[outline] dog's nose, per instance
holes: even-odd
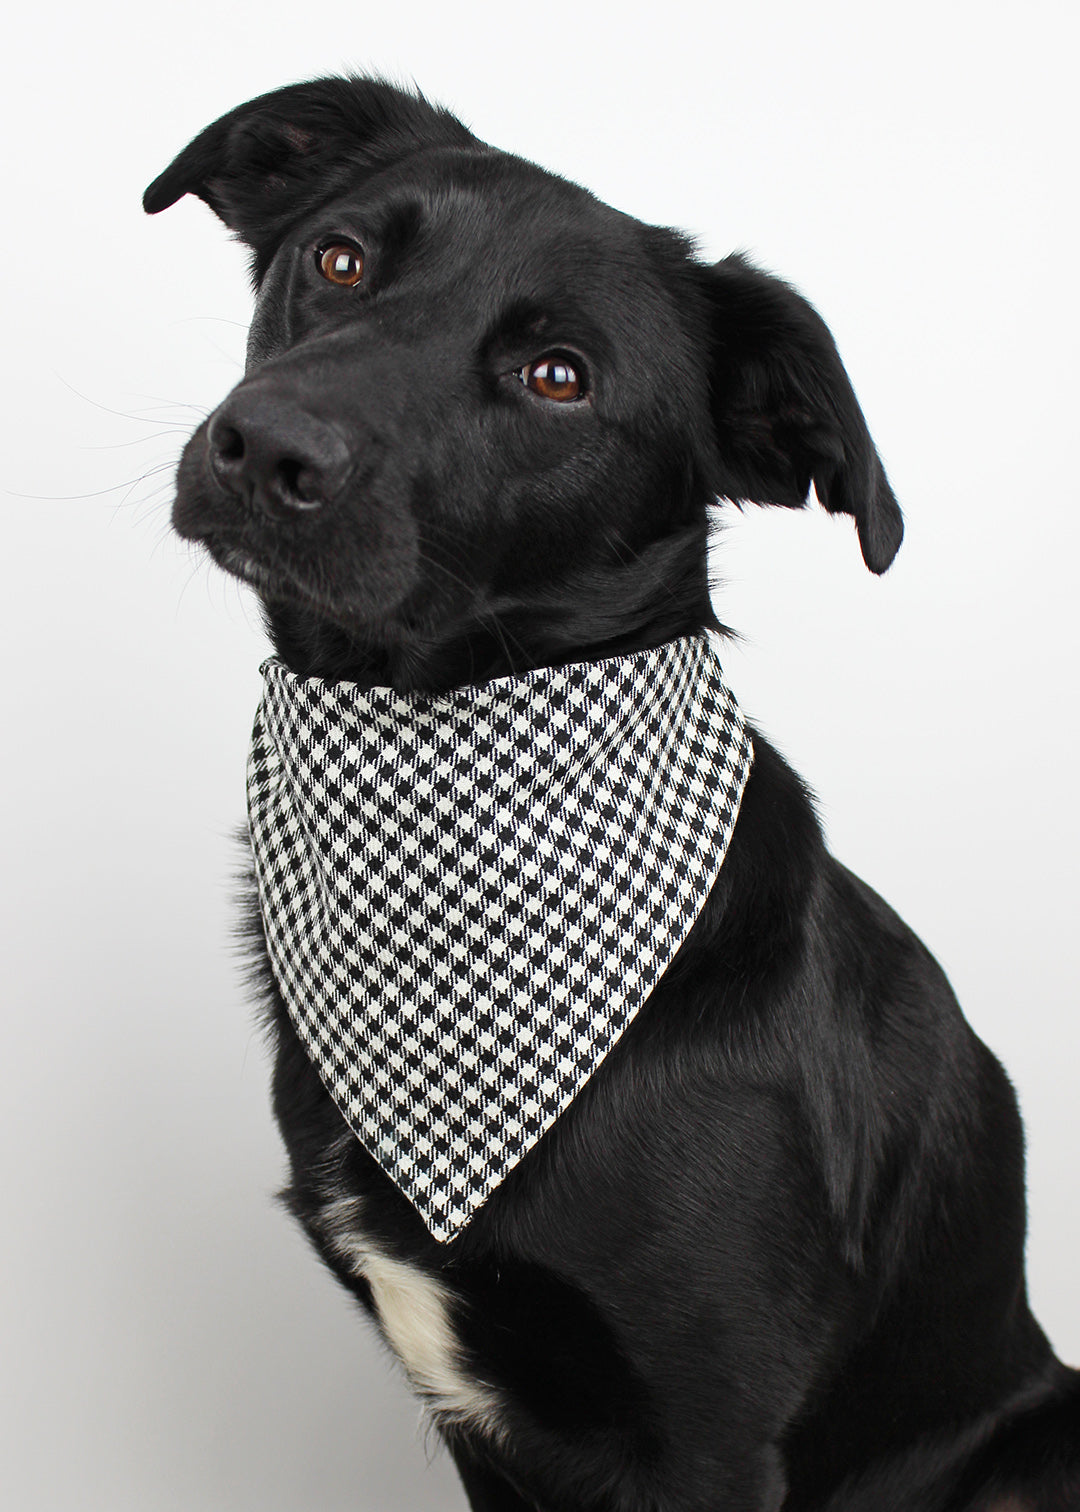
[[[208,463],[220,486],[266,514],[313,510],[333,500],[343,486],[353,465],[349,448],[339,431],[289,398],[242,389],[229,398],[212,417],[208,429]]]

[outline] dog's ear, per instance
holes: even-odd
[[[451,113],[380,80],[355,77],[322,79],[285,87],[236,108],[203,130],[146,190],[142,206],[150,214],[166,209],[188,192],[202,198],[238,236],[258,253],[273,244],[285,226],[308,208],[344,188],[350,177],[428,145],[481,145]]]
[[[816,311],[786,283],[753,267],[738,253],[703,271],[712,333],[710,383],[719,470],[713,489],[719,497],[800,508],[807,502],[811,483],[826,510],[854,517],[864,560],[871,570],[881,574],[894,559],[904,533],[901,513],[830,333]]]

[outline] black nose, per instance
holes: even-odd
[[[351,470],[352,458],[344,437],[333,426],[310,413],[293,399],[259,390],[255,385],[235,391],[212,417],[208,429],[208,463],[220,486],[264,513],[273,514],[313,510],[333,500],[341,490]]]

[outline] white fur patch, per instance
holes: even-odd
[[[319,1214],[319,1225],[330,1244],[355,1275],[367,1281],[384,1335],[402,1363],[411,1384],[435,1416],[444,1421],[462,1422],[491,1434],[500,1431],[500,1401],[492,1388],[468,1375],[461,1365],[461,1352],[450,1323],[448,1290],[434,1277],[411,1264],[392,1258],[379,1249],[365,1232],[362,1221],[362,1198],[332,1195]]]

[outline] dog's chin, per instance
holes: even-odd
[[[299,565],[270,562],[250,546],[208,537],[200,542],[216,565],[231,576],[254,589],[268,607],[281,606],[301,611],[310,622],[334,627],[369,643],[380,641],[389,634],[405,590],[394,584],[353,585],[351,591],[340,590],[331,582],[310,582]]]
[[[172,527],[180,538],[203,549],[219,569],[255,590],[268,606],[279,605],[304,612],[306,618],[328,624],[368,642],[379,639],[396,619],[400,605],[418,592],[415,532],[410,523],[383,522],[382,539],[372,543],[373,549],[353,554],[352,562],[331,542],[318,545],[290,538],[288,531],[237,513],[216,491],[186,486],[182,476],[172,511]]]
[[[282,595],[287,591],[277,574],[250,554],[236,547],[223,546],[207,541],[204,545],[217,566],[230,575],[258,591],[262,595],[272,599]]]

